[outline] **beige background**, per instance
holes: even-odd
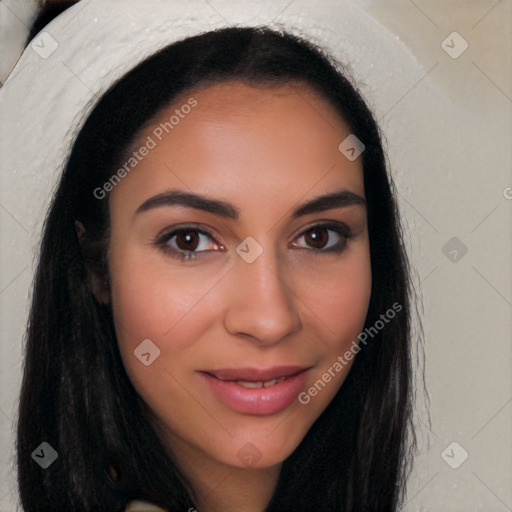
[[[198,1],[190,3],[214,18],[228,22],[280,21],[310,28],[309,34],[333,44],[342,39],[341,53],[349,59],[356,77],[364,82],[363,90],[378,115],[387,140],[391,165],[399,191],[400,206],[408,228],[408,242],[416,272],[416,286],[423,299],[422,319],[425,339],[426,381],[430,400],[431,432],[426,426],[425,404],[418,403],[421,452],[409,484],[406,511],[468,511],[503,512],[512,510],[512,288],[511,284],[512,132],[512,4],[511,0],[447,2],[402,0],[353,2],[292,0],[267,2]],[[66,90],[61,99],[78,110],[95,88],[94,59],[74,60],[82,49],[74,48],[72,36],[88,30],[98,1],[83,1],[46,29],[59,44],[57,52],[42,60],[29,47],[0,92],[0,339],[0,512],[15,511],[15,479],[12,423],[15,419],[27,301],[42,215],[58,172],[52,165],[65,146],[49,149],[42,145],[48,130],[50,88]],[[14,32],[22,33],[30,13],[26,1],[0,3],[0,40],[15,38]],[[7,74],[18,57],[14,43],[0,60],[0,71]],[[468,49],[453,59],[441,45],[454,54],[466,40]],[[52,66],[69,69],[61,82]],[[90,53],[101,52],[101,37]],[[40,80],[47,85],[47,95],[41,94]],[[465,450],[469,457],[455,469],[451,467],[460,463]],[[134,14],[137,2],[129,1]]]

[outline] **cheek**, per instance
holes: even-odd
[[[309,425],[322,413],[342,386],[354,362],[357,353],[358,337],[364,326],[370,300],[372,283],[371,266],[369,251],[364,247],[339,264],[312,275],[316,277],[316,284],[307,295],[308,303],[316,317],[316,325],[326,334],[321,337],[315,351],[318,356],[318,364],[306,385],[306,389],[298,398],[299,405],[298,413],[305,423]]]
[[[341,350],[355,338],[363,328],[369,306],[372,283],[371,266],[369,252],[364,245],[356,252],[352,254],[341,263],[329,265],[324,268],[314,270],[308,269],[310,276],[306,282],[307,288],[303,290],[302,295],[305,303],[324,326],[327,333],[324,343],[327,350]]]
[[[163,341],[173,334],[186,322],[190,328],[190,318],[208,318],[204,313],[205,298],[218,279],[218,273],[198,268],[186,271],[178,265],[157,255],[150,255],[135,250],[126,252],[127,256],[118,257],[114,254],[110,259],[112,303],[113,314],[119,334],[119,342],[135,343],[147,338]],[[203,315],[198,314],[202,309]],[[187,339],[193,338],[187,335]]]
[[[126,373],[135,388],[153,411],[164,411],[172,418],[190,406],[190,396],[184,392],[181,383],[187,382],[182,372],[194,357],[194,342],[198,340],[210,322],[205,296],[212,285],[209,280],[196,279],[195,285],[182,271],[180,276],[177,270],[171,271],[156,266],[137,272],[137,266],[134,261],[125,260],[117,265],[111,274],[112,306],[117,339],[121,357]],[[149,353],[150,365],[145,365],[142,354]]]
[[[162,263],[162,258],[147,258],[147,255],[126,251],[122,257],[111,256],[110,263],[112,308],[118,344],[122,360],[126,371],[135,387],[144,395],[148,389],[160,389],[165,381],[172,388],[173,381],[166,372],[176,372],[176,365],[180,369],[184,367],[182,361],[191,355],[187,349],[192,349],[195,342],[208,327],[213,316],[211,310],[212,306],[208,293],[219,279],[218,274],[199,271],[186,273],[176,265]],[[147,339],[151,340],[149,352],[160,354],[149,366],[145,366],[137,356],[140,351],[139,347],[148,345]]]

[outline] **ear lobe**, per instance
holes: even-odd
[[[85,227],[81,221],[75,219],[75,227],[79,243],[81,247],[87,274],[87,280],[90,290],[100,304],[109,304],[110,300],[110,292],[107,278],[102,276],[97,264],[87,255],[86,243],[85,240],[87,239]]]
[[[90,269],[89,265],[87,265],[88,279],[90,288],[97,301],[101,304],[106,305],[110,303],[110,295],[108,283],[105,279],[101,279],[98,275],[96,271]]]
[[[75,220],[74,222],[77,235],[80,244],[82,243],[85,232],[85,228],[82,222],[78,220]]]

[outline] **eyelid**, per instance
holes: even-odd
[[[349,236],[352,232],[350,228],[345,222],[328,219],[318,219],[311,222],[311,224],[305,227],[301,228],[299,232],[293,237],[296,238],[302,235],[313,228],[318,227],[325,227],[329,229],[342,230],[346,236]]]
[[[188,230],[192,230],[205,235],[213,239],[218,245],[222,245],[215,239],[215,235],[212,233],[213,229],[204,227],[204,224],[192,223],[184,223],[175,225],[165,228],[158,233],[153,239],[154,243],[165,238],[169,238],[171,234],[175,234],[175,233]]]

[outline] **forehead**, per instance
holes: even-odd
[[[186,93],[160,112],[148,125],[132,147],[136,150],[152,139],[154,146],[112,193],[112,200],[123,191],[123,196],[142,197],[161,192],[164,187],[173,188],[177,186],[197,192],[227,195],[235,202],[238,195],[243,203],[272,201],[285,190],[290,196],[303,196],[315,188],[321,194],[336,188],[345,188],[364,196],[361,158],[351,162],[339,151],[338,146],[350,133],[350,129],[329,103],[309,88],[299,83],[280,86],[250,86],[237,81],[213,85]],[[193,108],[182,108],[193,103]]]
[[[192,113],[191,119],[206,126],[223,126],[241,124],[254,128],[287,128],[286,132],[290,134],[293,128],[301,128],[302,132],[311,137],[311,130],[320,131],[318,135],[323,136],[327,130],[348,130],[348,126],[326,99],[321,96],[304,83],[296,82],[280,85],[251,85],[237,81],[229,81],[211,85],[183,94],[168,107],[163,109],[155,118],[150,127],[164,121],[192,97],[198,102]],[[296,121],[307,122],[309,127],[302,125],[293,125]]]

